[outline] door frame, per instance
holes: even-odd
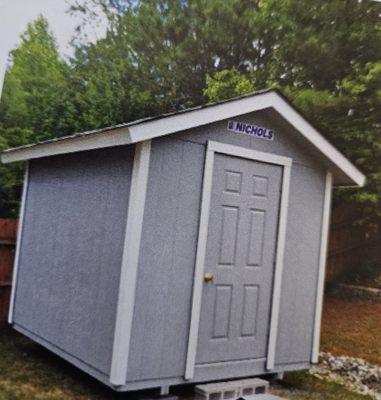
[[[201,207],[194,277],[191,314],[185,372],[184,377],[187,381],[193,378],[195,369],[199,326],[202,298],[203,278],[206,250],[213,175],[214,158],[216,153],[224,154],[261,162],[283,166],[280,204],[279,211],[275,266],[274,273],[271,313],[266,365],[267,370],[271,371],[274,367],[279,314],[281,287],[286,231],[292,158],[277,155],[228,144],[212,141],[207,142],[202,191]]]

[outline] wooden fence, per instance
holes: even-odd
[[[4,322],[6,321],[9,307],[9,301],[11,289],[13,263],[15,251],[15,246],[17,231],[17,220],[12,220],[0,219],[0,323]]]
[[[367,264],[377,262],[381,259],[381,236],[376,226],[360,226],[353,223],[356,215],[356,210],[346,207],[341,208],[337,208],[332,211],[331,223],[329,235],[329,242],[327,264],[326,281],[330,283],[336,280],[342,274],[352,268],[364,268]]]

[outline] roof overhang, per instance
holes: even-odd
[[[2,163],[8,163],[62,154],[95,149],[131,144],[152,139],[245,114],[265,109],[272,108],[291,125],[331,164],[346,178],[341,184],[348,186],[363,186],[365,182],[365,176],[319,132],[291,105],[285,97],[275,90],[268,90],[222,102],[183,111],[154,118],[150,118],[116,126],[69,136],[48,141],[6,150],[1,155]]]

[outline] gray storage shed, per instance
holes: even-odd
[[[3,163],[27,160],[29,165],[25,177],[9,321],[16,329],[106,384],[120,391],[258,375],[307,368],[317,360],[318,353],[331,192],[332,186],[364,185],[364,176],[335,148],[277,91],[268,90],[219,103],[9,150],[2,153]]]

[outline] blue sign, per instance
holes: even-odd
[[[228,121],[228,124],[227,129],[232,132],[244,134],[268,140],[273,140],[274,138],[274,132],[264,127],[259,126],[246,123],[242,122],[232,121]]]

